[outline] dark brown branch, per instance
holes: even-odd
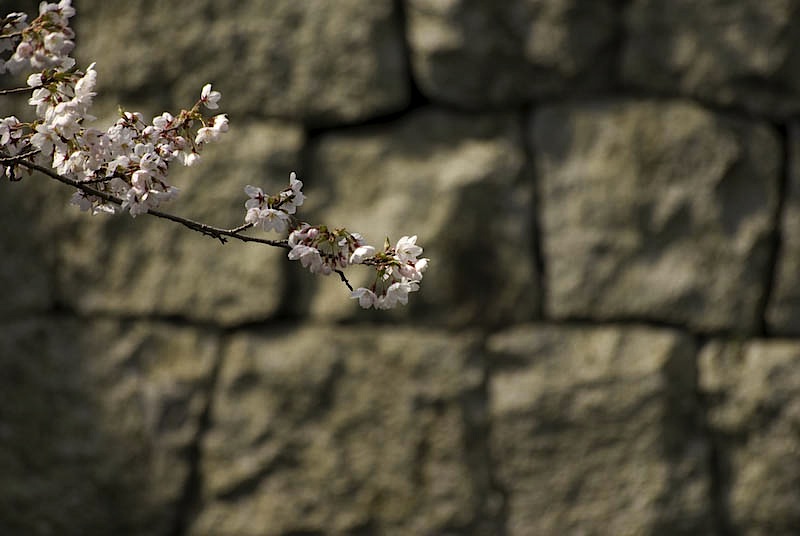
[[[342,270],[336,269],[335,272],[339,275],[341,280],[347,287],[351,292],[354,290],[353,288],[344,274]]]

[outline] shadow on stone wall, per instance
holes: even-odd
[[[179,329],[144,323],[80,320],[57,314],[4,323],[0,345],[0,428],[3,446],[0,455],[3,477],[0,492],[0,532],[8,534],[168,534],[177,521],[178,507],[190,469],[187,455],[196,434],[216,353],[215,340]]]

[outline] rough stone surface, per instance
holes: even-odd
[[[789,130],[788,146],[787,183],[779,231],[780,240],[772,290],[766,312],[767,329],[771,333],[782,335],[800,335],[800,286],[797,279],[800,274],[800,214],[800,125],[794,123]]]
[[[642,318],[690,326],[695,329],[754,331],[759,324],[760,302],[766,289],[771,229],[777,207],[781,152],[776,133],[765,125],[713,114],[689,103],[646,101],[625,102],[611,101],[545,108],[536,113],[531,124],[534,156],[541,181],[542,248],[546,266],[547,311],[555,317],[608,318]]]
[[[223,93],[225,110],[237,118],[261,116],[295,119],[314,124],[356,121],[404,108],[409,94],[401,28],[392,0],[340,0],[334,3],[261,0],[230,2],[196,1],[177,4],[146,0],[113,3],[102,0],[82,0],[76,30],[81,37],[79,57],[98,62],[98,77],[101,88],[138,101],[143,98],[155,107],[191,106],[198,99],[201,87],[210,81]],[[125,53],[109,43],[124,42]]]
[[[65,190],[61,190],[49,179],[37,173],[31,175],[26,172],[18,172],[17,177],[19,181],[11,182],[0,172],[0,290],[0,317],[18,317],[27,313],[40,313],[51,309],[55,301],[56,289],[54,282],[56,259],[53,236],[63,226],[64,218],[60,211],[42,209],[44,207],[61,206]],[[15,116],[25,121],[29,107],[27,94],[0,95],[0,117]],[[0,87],[21,87],[25,82],[24,77],[12,77],[7,73],[2,75],[3,80]],[[0,9],[19,10],[31,8],[19,2],[13,2],[11,6]],[[0,1],[0,6],[9,3]]]
[[[732,2],[727,0],[693,1],[633,0],[626,12],[626,35],[622,64],[624,82],[663,93],[691,95],[718,105],[731,106],[778,117],[794,114],[800,109],[800,5],[796,0],[747,0]]]
[[[78,219],[61,242],[61,265],[58,272],[59,291],[63,302],[81,311],[185,317],[226,324],[255,321],[277,314],[286,291],[286,250],[235,241],[222,245],[218,241],[169,222],[147,217],[132,218],[126,214],[90,217],[72,208]],[[201,166],[175,170],[175,184],[182,188],[182,194],[167,208],[189,218],[227,228],[241,225],[245,216],[243,187],[247,184],[263,185],[266,190],[277,190],[287,184],[289,171],[296,168],[303,135],[295,126],[271,123],[240,126],[222,141],[206,148]]]
[[[618,18],[613,0],[600,0],[586,3],[576,0],[496,2],[477,0],[408,0],[407,5],[407,34],[415,78],[422,92],[433,99],[470,107],[507,107],[557,93],[607,88],[613,86],[614,38]]]
[[[725,510],[735,533],[747,536],[794,535],[800,525],[800,459],[798,453],[800,422],[800,342],[783,340],[769,341],[755,341],[740,343],[711,342],[702,352],[700,374],[702,390],[710,401],[709,423],[717,445]]]
[[[513,117],[458,114],[428,107],[381,128],[367,127],[323,135],[312,147],[309,195],[318,205],[310,208],[316,219],[363,233],[368,241],[380,247],[388,235],[394,242],[403,235],[417,233],[426,256],[435,258],[425,276],[425,291],[415,294],[405,314],[423,315],[454,326],[477,321],[489,324],[532,318],[538,309],[539,300],[533,251],[535,241],[532,228],[531,185],[525,170],[519,123]],[[311,303],[312,315],[327,319],[353,316],[358,311],[341,298],[347,294],[340,282],[331,279],[316,292]],[[360,284],[372,284],[369,280],[353,279]]]
[[[53,280],[55,261],[50,241],[56,218],[42,212],[41,207],[60,202],[47,178],[37,174],[33,176],[23,175],[23,181],[13,183],[3,182],[0,186],[0,227],[2,235],[0,239],[0,286],[3,290],[0,300],[0,317],[15,316],[27,312],[48,310],[55,300],[55,286]]]
[[[418,330],[397,329],[307,328],[282,330],[260,335],[241,334],[232,338],[225,351],[211,418],[212,425],[203,444],[204,503],[190,533],[196,535],[374,534],[495,534],[479,524],[490,521],[486,511],[489,489],[484,440],[485,418],[481,403],[483,377],[475,337],[465,334],[450,336]]]
[[[0,330],[0,475],[0,533],[33,535],[110,534],[143,535],[168,534],[173,528],[190,469],[186,452],[197,433],[200,417],[206,405],[208,388],[217,350],[216,339],[189,328],[165,327],[147,323],[120,323],[105,321],[82,321],[49,317],[25,321],[5,322]]]
[[[489,387],[489,412],[492,425],[491,448],[496,477],[507,496],[506,529],[510,536],[537,534],[707,534],[710,530],[708,492],[709,480],[704,468],[708,449],[696,423],[694,347],[690,339],[676,332],[641,328],[572,328],[523,324],[489,338],[492,372]]]

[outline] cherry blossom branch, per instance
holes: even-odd
[[[251,223],[247,223],[232,229],[223,229],[169,213],[150,209],[145,214],[175,222],[197,232],[217,239],[224,245],[227,241],[227,236],[244,242],[253,242],[291,250],[287,240],[272,240],[253,237],[240,234],[255,225]],[[123,201],[115,196],[95,189],[86,184],[63,176],[47,168],[25,160],[25,158],[37,152],[33,151],[24,155],[0,158],[0,162],[12,162],[28,169],[38,171],[53,179],[78,189],[89,195],[95,196],[118,205],[122,205]],[[341,280],[350,291],[354,290],[351,284],[342,270],[336,268],[334,272],[338,274]]]
[[[227,236],[244,242],[255,242],[285,249],[291,249],[286,240],[273,240],[258,238],[240,234],[244,230],[250,228],[253,224],[245,224],[233,229],[223,229],[169,213],[151,209],[144,213],[155,217],[172,221],[204,235],[218,239],[223,244],[227,242]],[[15,156],[11,160],[25,168],[41,172],[53,179],[78,189],[89,195],[95,196],[117,205],[123,205],[123,200],[111,194],[93,188],[81,182],[63,176],[45,167]]]
[[[252,242],[285,249],[292,249],[287,240],[271,240],[244,235],[240,233],[254,226],[252,223],[246,223],[232,229],[224,229],[158,210],[149,209],[145,214],[166,220],[173,221],[201,234],[215,238],[224,244],[229,240],[225,237],[234,238],[243,242]],[[13,162],[26,168],[43,173],[52,179],[76,188],[89,195],[93,195],[116,205],[122,205],[122,199],[108,193],[97,190],[88,185],[61,175],[47,168],[26,160],[21,155],[16,157],[2,158],[1,162]],[[334,271],[352,293],[353,288],[343,271],[338,269]]]
[[[188,167],[198,164],[203,146],[218,139],[229,129],[227,114],[207,115],[205,110],[216,110],[222,94],[209,84],[202,87],[200,98],[189,110],[181,110],[177,117],[166,111],[147,122],[141,113],[120,110],[120,117],[106,130],[88,126],[97,75],[94,62],[83,73],[71,56],[75,35],[68,22],[75,12],[70,0],[60,0],[58,4],[41,2],[38,16],[28,24],[26,14],[12,13],[0,21],[0,38],[12,38],[10,46],[0,47],[0,72],[30,72],[24,88],[0,89],[0,95],[31,91],[28,104],[35,108],[36,120],[25,123],[13,116],[0,119],[0,171],[11,180],[19,180],[17,169],[34,170],[75,189],[71,203],[92,214],[126,212],[135,217],[142,213],[173,222],[225,243],[231,238],[245,242],[254,242],[289,250],[288,260],[296,260],[311,272],[325,276],[336,272],[362,308],[388,309],[407,303],[409,293],[417,292],[428,262],[414,236],[404,236],[393,246],[387,238],[382,252],[367,244],[359,233],[301,221],[295,214],[306,198],[295,172],[290,173],[288,186],[272,196],[256,186],[246,185],[245,224],[226,230],[156,209],[178,195],[178,190],[169,184],[167,174],[174,162]],[[358,263],[373,269],[375,280],[367,287],[353,288],[342,270]],[[288,235],[287,239],[275,240],[251,237],[242,233],[251,228]]]

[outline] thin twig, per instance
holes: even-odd
[[[19,88],[0,89],[0,95],[4,95],[17,93],[28,92],[33,90],[35,88],[27,87],[17,87]]]
[[[333,270],[340,276],[340,278],[342,281],[352,293],[353,289],[354,290],[350,283],[344,274],[342,270],[336,269],[337,270]]]
[[[12,156],[0,156],[0,163],[4,164],[9,163],[22,163],[23,160],[29,157],[33,156],[40,151],[37,149],[33,149],[27,152]]]
[[[111,176],[79,181],[83,184],[90,185],[109,182],[116,178],[116,174]]]
[[[14,38],[23,36],[24,35],[24,31],[19,31],[13,33],[0,35],[0,39]],[[2,21],[7,23],[7,20]]]
[[[255,224],[250,223],[246,223],[236,228],[230,230],[233,231],[231,232],[238,233],[247,229],[253,226]]]

